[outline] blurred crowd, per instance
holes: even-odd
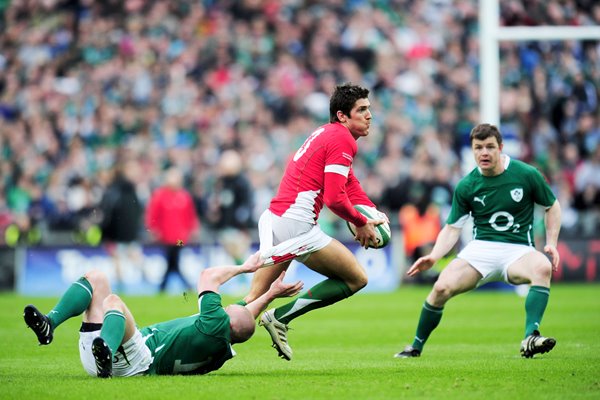
[[[350,81],[369,88],[374,122],[369,137],[361,140],[354,171],[375,203],[389,212],[392,223],[402,227],[425,215],[443,222],[450,204],[453,186],[471,165],[468,132],[479,120],[479,80],[478,2],[474,0],[324,0],[320,1],[276,0],[16,0],[0,2],[0,221],[1,242],[51,243],[63,240],[96,243],[103,212],[100,206],[107,187],[126,169],[143,209],[172,167],[184,174],[184,185],[194,199],[202,234],[195,240],[213,240],[205,233],[229,227],[248,229],[273,196],[288,157],[317,126],[328,121],[328,98],[335,84]],[[501,42],[501,129],[506,139],[506,153],[538,166],[551,183],[564,209],[563,234],[597,237],[600,230],[600,41]],[[600,3],[592,0],[502,0],[502,25],[600,25]],[[222,155],[233,150],[242,163],[234,170],[247,181],[252,192],[242,211],[229,208],[232,198],[224,195]],[[338,219],[325,212],[321,222],[326,230],[346,232]],[[225,222],[226,212],[234,212],[240,218]],[[140,227],[140,241],[149,240],[148,232]]]

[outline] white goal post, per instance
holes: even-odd
[[[600,40],[600,26],[547,26],[525,27],[501,27],[499,16],[499,0],[479,0],[479,23],[480,57],[481,66],[480,77],[480,121],[493,124],[499,127],[500,119],[500,111],[499,106],[500,94],[499,41],[579,40],[588,39]]]

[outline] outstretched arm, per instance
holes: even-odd
[[[406,273],[410,276],[415,276],[418,272],[430,269],[434,264],[451,250],[457,242],[460,236],[461,228],[457,228],[447,224],[443,228],[438,235],[434,246],[430,254],[419,258],[412,265]]]
[[[272,283],[268,291],[253,301],[247,304],[246,307],[256,319],[260,315],[263,310],[267,308],[268,304],[271,303],[274,299],[282,297],[292,297],[299,293],[303,287],[303,283],[300,281],[290,284],[283,282],[285,271],[283,271],[279,277]]]
[[[245,261],[242,265],[236,266],[222,266],[207,268],[201,272],[197,285],[198,294],[207,291],[218,292],[220,286],[235,276],[244,273],[256,272],[264,263],[265,260],[260,256],[260,252],[256,252]]]

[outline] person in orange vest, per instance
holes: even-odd
[[[424,212],[420,212],[419,208],[413,204],[406,204],[400,210],[398,214],[398,219],[404,234],[404,241],[405,253],[412,262],[421,256],[427,253],[427,250],[434,244],[438,234],[441,230],[440,213],[439,208],[434,204],[430,204],[425,208]]]

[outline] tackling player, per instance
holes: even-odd
[[[264,261],[257,252],[246,260],[243,265],[215,267],[203,270],[197,284],[199,314],[159,323],[138,330],[133,316],[119,296],[112,294],[107,276],[99,270],[92,270],[71,285],[53,309],[46,316],[31,304],[24,308],[24,320],[36,335],[41,346],[52,343],[54,330],[67,319],[84,313],[79,342],[80,358],[84,368],[90,375],[105,378],[116,376],[194,374],[204,374],[219,368],[236,354],[230,345],[246,341],[254,334],[255,320],[271,301],[279,297],[295,296],[302,288],[301,281],[291,284],[283,283],[283,272],[264,294],[245,306],[233,305],[223,308],[218,290],[221,285],[238,274],[253,272],[262,266]]]
[[[454,296],[491,281],[504,281],[511,284],[531,284],[525,303],[526,318],[524,339],[521,344],[520,352],[523,357],[530,358],[536,354],[549,352],[556,343],[555,339],[541,336],[539,329],[549,299],[552,271],[557,269],[559,262],[559,254],[556,247],[561,224],[561,209],[559,203],[541,174],[533,167],[502,154],[503,145],[501,133],[495,126],[488,124],[479,124],[472,129],[470,136],[471,145],[477,167],[457,184],[447,223],[440,233],[430,254],[416,260],[406,273],[411,276],[430,268],[453,248],[460,236],[461,230],[470,215],[474,219],[473,239],[441,273],[424,303],[413,343],[394,356],[398,358],[419,357],[429,336],[441,320],[444,304]],[[545,207],[546,243],[544,249],[551,259],[535,249],[533,239],[533,225],[534,203]]]

